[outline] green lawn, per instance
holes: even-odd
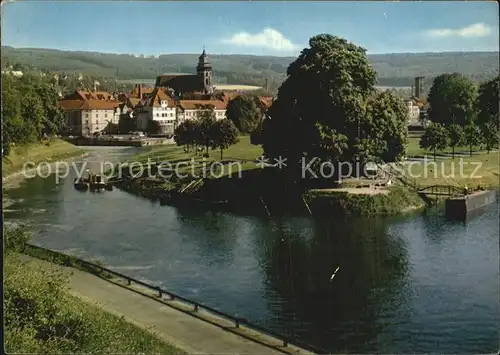
[[[201,160],[201,153],[197,155],[193,152],[187,153],[184,152],[184,147],[173,145],[167,145],[161,146],[147,148],[147,150],[131,158],[130,161],[146,161],[148,158],[168,161],[187,160],[193,158]],[[249,136],[240,136],[238,143],[223,151],[223,159],[232,159],[251,160],[261,156],[263,152],[261,146],[251,145]],[[220,150],[213,150],[209,149],[210,160],[220,160]]]
[[[419,143],[421,137],[424,132],[410,132],[408,145],[406,151],[406,156],[433,156],[433,151],[420,148]],[[455,153],[464,153],[469,154],[469,146],[460,146],[455,148]],[[453,149],[449,147],[444,150],[436,152],[438,156],[444,153],[451,154]],[[481,151],[477,147],[473,147],[473,152]]]
[[[471,157],[458,157],[438,160],[436,169],[430,157],[427,166],[422,163],[415,163],[412,168],[412,173],[418,176],[417,180],[420,185],[449,184],[460,186],[466,185],[499,186],[499,152],[488,154],[484,152],[476,153]],[[196,162],[204,159],[192,153],[186,154],[183,147],[171,145],[169,146],[154,147],[134,157],[131,161],[144,160],[150,157],[163,161],[188,160],[194,158]],[[262,147],[250,144],[249,136],[242,136],[237,144],[224,151],[224,159],[252,160],[262,155]],[[410,132],[408,155],[423,155],[432,156],[432,152],[424,151],[417,146],[422,132]],[[210,150],[210,157],[206,161],[220,160],[220,150]],[[242,164],[242,170],[251,170],[257,168],[255,162],[247,162]],[[474,174],[475,167],[472,163],[480,163],[478,171]],[[466,147],[460,147],[456,151],[468,152]],[[460,161],[464,162],[462,175],[460,171]],[[187,167],[179,170],[183,173],[192,167]],[[234,175],[237,169],[232,169]],[[450,148],[444,152],[451,152]],[[455,169],[453,175],[451,169]],[[201,168],[194,171],[199,172]]]
[[[220,150],[209,150],[209,157],[205,159],[202,155],[204,152],[196,154],[194,152],[186,153],[183,147],[172,145],[147,148],[149,149],[129,159],[129,162],[147,162],[148,158],[154,161],[164,162],[168,161],[170,162],[189,161],[193,158],[195,162],[211,162],[220,160]],[[238,143],[223,151],[223,160],[240,160],[247,161],[241,164],[243,170],[247,170],[256,168],[256,164],[252,162],[263,154],[261,146],[251,145],[249,136],[240,136]],[[184,166],[178,170],[182,173],[191,170],[191,166]],[[196,169],[195,170],[197,173],[201,167]]]
[[[63,140],[55,138],[44,142],[27,145],[17,146],[12,147],[11,151],[8,156],[2,158],[2,176],[4,177],[21,170],[26,162],[32,162],[36,164],[45,161],[57,161],[80,155],[84,153],[81,149]]]
[[[407,164],[405,167],[405,175],[416,179],[418,184],[424,186],[435,185],[439,184],[448,185],[475,187],[480,186],[498,188],[500,184],[499,179],[500,154],[497,152],[491,152],[490,154],[484,153],[474,155],[471,157],[455,157],[455,159],[442,159],[435,162],[431,159],[426,163],[420,162],[411,163],[411,169]],[[463,167],[461,171],[461,163]]]

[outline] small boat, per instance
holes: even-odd
[[[80,180],[76,178],[75,178],[74,182],[74,186],[76,190],[83,191],[87,191],[89,187],[89,185],[86,181],[82,179]]]
[[[105,188],[106,186],[106,184],[103,179],[101,175],[95,174],[97,175],[91,175],[89,176],[90,188],[93,190],[100,190]]]

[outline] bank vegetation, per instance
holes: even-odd
[[[20,256],[30,235],[22,229],[4,229],[4,299],[3,303],[4,317],[4,346],[7,353],[38,353],[42,354],[89,353],[121,353],[134,354],[143,353],[182,354],[180,350],[163,342],[150,332],[140,329],[121,318],[111,314],[68,293],[68,275],[55,265],[50,269],[37,261],[24,261]]]

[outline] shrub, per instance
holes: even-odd
[[[4,227],[3,231],[4,237],[4,253],[13,252],[20,252],[24,250],[26,243],[30,240],[31,236],[29,232],[24,228],[10,228]]]

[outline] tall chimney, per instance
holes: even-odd
[[[139,84],[138,89],[138,91],[139,99],[143,100],[142,99],[142,84]]]
[[[268,78],[266,78],[265,81],[265,89],[267,93],[269,91],[269,87]]]

